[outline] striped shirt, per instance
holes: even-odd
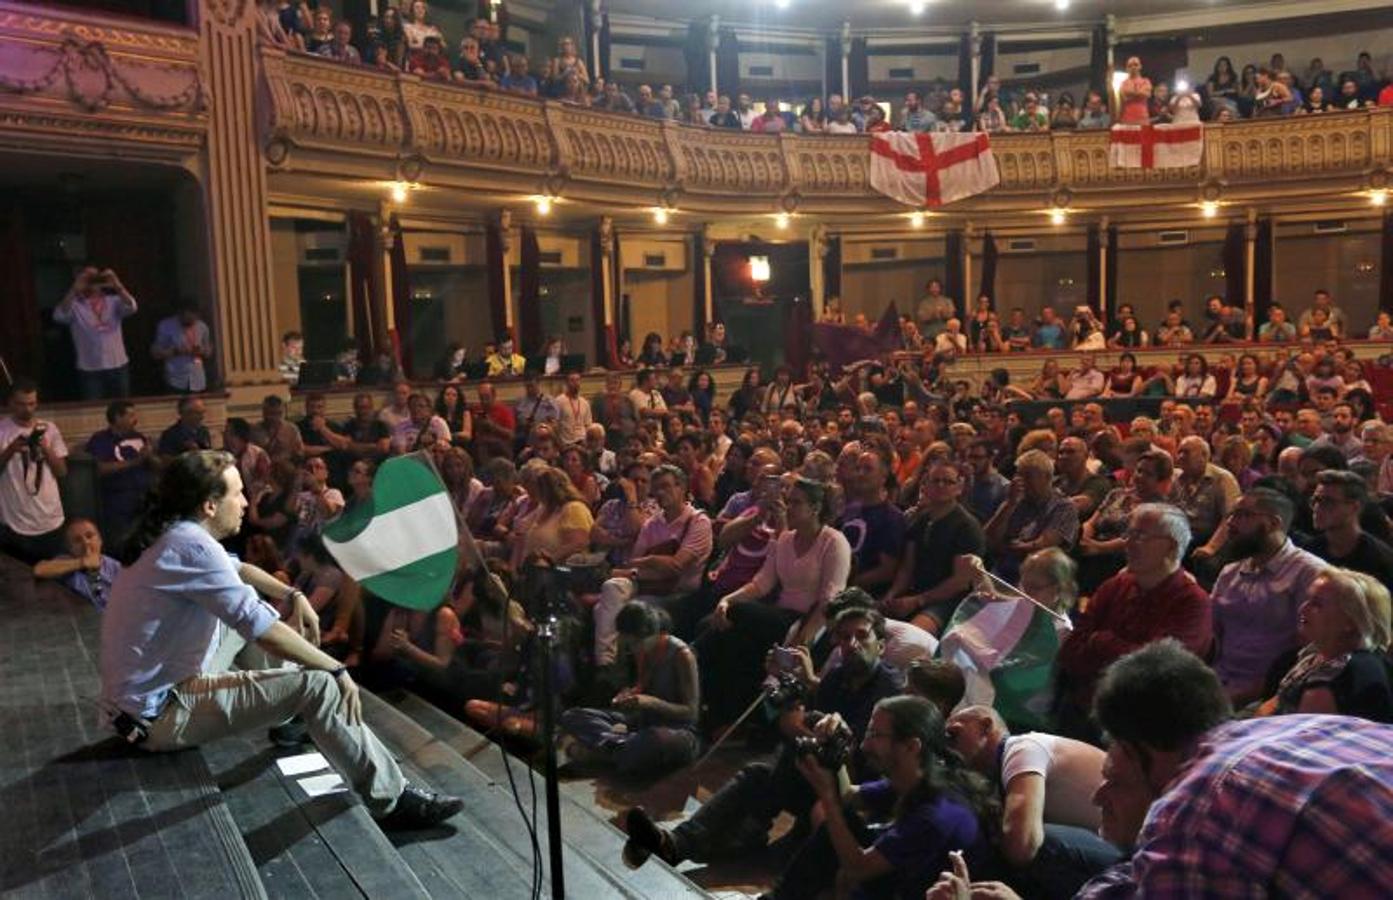
[[[1254,898],[1278,897],[1305,900],[1385,898],[1393,894],[1393,741],[1393,728],[1354,718],[1334,716],[1279,716],[1221,724],[1206,735],[1194,756],[1149,811],[1131,859],[1094,878],[1076,896],[1076,900],[1106,900],[1145,896],[1148,900]]]

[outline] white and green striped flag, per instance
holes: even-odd
[[[445,487],[430,461],[420,453],[389,459],[377,469],[370,502],[360,503],[323,529],[324,544],[344,571],[365,589],[394,604],[416,610],[432,610],[448,592],[459,560],[459,528],[456,514]]]
[[[1055,664],[1063,634],[1069,630],[1069,622],[1024,599],[999,595],[992,599],[977,592],[962,600],[946,627],[938,649],[938,656],[955,664],[963,671],[967,684],[965,704],[992,706],[1016,730],[1048,730],[1051,710]]]

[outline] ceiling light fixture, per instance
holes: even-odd
[[[1051,224],[1058,226],[1065,224],[1067,220],[1067,213],[1065,209],[1061,208],[1053,208],[1049,214]]]
[[[917,16],[921,15],[925,9],[925,4],[919,0],[912,1],[909,8],[912,15]]]
[[[1372,204],[1377,207],[1381,207],[1386,204],[1388,192],[1384,190],[1376,190],[1371,193],[1370,199]]]
[[[1062,12],[1067,11],[1069,7],[1069,0],[1055,0],[1055,10]]]
[[[667,209],[660,207],[656,207],[653,211],[653,218],[656,225],[664,225],[668,224],[669,218],[669,213]]]
[[[790,217],[788,213],[779,213],[775,218],[777,228],[781,230],[785,230],[789,227],[790,221]]]
[[[551,212],[553,203],[552,198],[548,196],[541,195],[534,198],[535,209],[538,215],[543,216],[548,216]]]
[[[391,189],[391,197],[393,202],[399,204],[405,203],[408,197],[408,183],[401,181],[393,182]]]
[[[1203,201],[1200,206],[1203,217],[1208,218],[1216,218],[1219,208],[1219,204],[1214,201]]]
[[[925,220],[924,213],[916,211],[910,215],[910,222],[911,226],[917,229],[923,227]]]
[[[753,256],[749,258],[749,264],[751,280],[758,284],[766,283],[770,280],[771,274],[770,262],[768,256]]]

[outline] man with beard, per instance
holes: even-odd
[[[626,861],[639,866],[654,852],[671,866],[687,859],[703,862],[737,851],[764,848],[773,819],[783,810],[802,818],[808,815],[817,797],[798,770],[794,739],[814,736],[835,726],[818,724],[835,715],[858,743],[865,737],[874,707],[880,700],[899,693],[903,683],[899,673],[880,659],[886,637],[885,619],[876,611],[854,606],[837,615],[832,628],[835,642],[842,652],[842,662],[818,680],[806,648],[795,648],[797,664],[787,671],[810,691],[809,706],[821,712],[811,712],[799,701],[780,716],[779,729],[786,741],[772,762],[749,763],[689,819],[671,830],[660,828],[642,807],[631,808],[626,815]],[[867,771],[865,756],[859,751],[853,755],[851,767],[854,776]]]
[[[1268,488],[1253,488],[1240,499],[1229,515],[1229,536],[1223,551],[1231,562],[1220,572],[1211,596],[1218,641],[1215,669],[1231,700],[1238,706],[1264,696],[1265,682],[1275,663],[1297,646],[1297,608],[1326,562],[1294,545],[1288,536],[1295,511],[1293,503],[1285,495]]]
[[[1355,431],[1356,421],[1352,406],[1347,403],[1341,402],[1334,405],[1331,412],[1331,420],[1329,429],[1311,444],[1311,448],[1330,446],[1338,450],[1349,460],[1360,455],[1363,449],[1363,441]]]
[[[883,454],[868,447],[857,455],[855,464],[843,486],[849,502],[836,527],[847,537],[853,553],[853,575],[849,584],[878,595],[888,589],[895,576],[904,541],[906,524],[903,512],[888,500],[887,486],[889,479],[887,462]]]
[[[1368,497],[1368,488],[1362,476],[1350,471],[1324,470],[1315,477],[1316,486],[1311,499],[1313,522],[1317,535],[1305,545],[1306,549],[1332,565],[1368,574],[1385,584],[1393,584],[1393,548],[1361,528],[1360,515]]]

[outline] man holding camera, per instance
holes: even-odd
[[[98,270],[89,266],[80,271],[68,292],[53,311],[53,321],[70,327],[74,343],[81,395],[83,400],[112,399],[128,396],[130,392],[128,362],[121,321],[137,311],[137,303],[111,269]]]
[[[61,434],[55,424],[37,419],[38,389],[33,381],[22,378],[15,381],[9,395],[10,417],[0,422],[0,550],[30,565],[58,555],[65,549],[62,534],[64,515],[58,480],[66,476],[68,451]]]
[[[859,746],[877,702],[901,692],[903,677],[880,659],[886,640],[885,618],[871,608],[851,607],[838,614],[831,628],[836,644],[842,651],[842,662],[818,680],[809,654],[805,647],[788,648],[781,654],[771,651],[766,666],[782,675],[781,684],[797,684],[812,695],[808,705],[821,712],[808,711],[801,699],[793,699],[779,720],[779,729],[785,741],[773,763],[757,762],[747,765],[689,819],[670,831],[660,828],[641,806],[630,809],[626,816],[627,843],[624,856],[632,865],[641,865],[654,852],[673,866],[685,859],[703,862],[743,849],[764,847],[773,819],[784,809],[804,820],[817,797],[798,768],[798,756],[833,744],[856,749],[849,755],[853,773],[867,772],[867,759]]]

